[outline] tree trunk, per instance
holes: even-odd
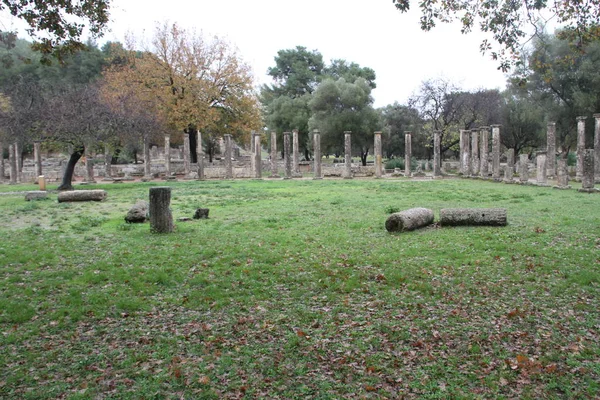
[[[503,226],[507,225],[507,213],[506,209],[498,208],[456,208],[452,209],[440,209],[440,225],[445,226]]]
[[[304,152],[305,154],[305,159],[306,161],[310,161],[311,157],[310,159],[310,153],[308,149],[306,148]]]
[[[76,164],[82,156],[84,152],[83,146],[75,151],[71,154],[64,173],[61,184],[57,189],[62,191],[63,190],[73,190],[72,181],[74,170]]]
[[[361,157],[362,166],[366,166],[367,164],[368,150],[364,152],[362,150],[361,152],[360,159]]]
[[[400,232],[409,231],[432,224],[434,220],[434,214],[432,210],[424,208],[413,208],[397,213],[391,214],[386,221],[385,225],[387,232]]]
[[[149,205],[150,223],[151,231],[155,233],[169,233],[173,231],[173,221],[172,214],[170,209],[171,189],[170,187],[156,187],[154,188],[150,188],[149,195],[150,204]]]

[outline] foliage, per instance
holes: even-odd
[[[352,131],[352,144],[354,148],[359,148],[362,162],[365,166],[368,152],[373,140],[373,132],[377,130],[379,123],[378,115],[372,106],[371,87],[364,78],[359,78],[353,83],[347,82],[343,77],[336,80],[326,79],[317,88],[309,104],[312,114],[309,123],[310,129],[319,129],[322,134],[322,144],[325,153],[330,152],[339,153],[344,143],[344,131]]]
[[[381,116],[383,127],[382,144],[382,148],[389,159],[393,156],[400,156],[404,155],[405,141],[405,133],[409,131],[413,133],[413,143],[415,146],[415,150],[419,149],[432,148],[421,140],[425,135],[420,134],[424,122],[419,115],[419,111],[407,105],[401,105],[397,102],[382,108],[378,110]]]
[[[85,0],[81,1],[65,0],[48,0],[44,1],[30,0],[1,0],[0,5],[0,11],[7,9],[14,16],[26,22],[29,27],[27,31],[30,36],[41,40],[32,47],[42,53],[42,62],[49,63],[54,56],[60,60],[65,56],[86,48],[81,39],[85,28],[94,36],[101,36],[109,21],[109,12],[110,0]],[[12,43],[12,36],[2,36],[1,41],[9,45]]]
[[[492,0],[472,1],[443,0],[418,2],[421,13],[420,23],[423,30],[429,31],[439,22],[445,23],[458,21],[462,24],[461,33],[469,33],[476,25],[482,33],[490,33],[497,46],[493,46],[486,38],[479,47],[482,52],[491,51],[492,58],[499,61],[499,69],[506,72],[513,66],[520,64],[521,46],[532,30],[538,36],[540,27],[550,20],[556,20],[564,29],[561,35],[582,45],[600,37],[600,3],[593,1],[579,1],[575,0],[559,1],[530,1]],[[410,8],[410,0],[392,0],[396,8],[402,12],[407,12]]]
[[[152,236],[148,224],[123,226],[123,216],[137,198],[146,198],[151,184],[96,185],[110,192],[105,202],[62,205],[51,199],[26,208],[21,194],[0,195],[0,261],[3,277],[0,300],[0,397],[8,399],[93,398],[374,398],[597,398],[600,394],[598,363],[600,352],[598,294],[600,275],[597,265],[600,224],[596,201],[572,191],[471,180],[410,181],[394,180],[244,181],[167,182],[173,188],[173,217],[191,216],[199,205],[212,209],[208,220],[178,223],[173,235]],[[448,207],[502,207],[508,210],[509,225],[505,227],[431,228],[403,234],[387,234],[383,224],[389,213],[419,205],[437,210]],[[32,186],[3,186],[0,191],[32,190]]]

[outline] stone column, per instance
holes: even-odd
[[[167,178],[170,177],[171,173],[171,165],[170,144],[170,134],[165,134],[165,146],[164,150],[165,168],[165,173]]]
[[[569,182],[567,159],[560,157],[557,162],[557,185],[553,188],[560,189],[569,189],[572,187],[568,184]]]
[[[470,131],[466,130],[463,131],[464,139],[464,157],[463,161],[464,167],[464,176],[469,177],[471,176],[471,158],[470,141],[471,143],[470,136]]]
[[[15,142],[14,147],[15,157],[17,169],[16,172],[16,177],[17,183],[22,183],[23,179],[22,178],[22,150],[20,144],[17,142]]]
[[[406,133],[405,131],[405,176],[409,178],[412,174],[411,173],[411,168],[412,146],[412,137],[411,132],[407,131]]]
[[[255,150],[256,152],[255,138],[256,134],[255,131],[251,131],[250,152],[251,153],[250,160],[250,164],[251,175],[255,177],[256,169],[255,162],[256,164],[256,159]]]
[[[230,134],[225,134],[224,136],[225,148],[225,152],[224,156],[225,160],[225,179],[233,179],[232,153],[232,138]]]
[[[478,175],[480,170],[479,149],[479,130],[471,130],[471,175],[474,177]]]
[[[85,164],[85,170],[86,174],[85,178],[85,182],[90,183],[95,183],[94,172],[93,168],[92,145],[91,140],[84,144]]]
[[[529,159],[527,154],[520,154],[519,171],[519,179],[522,184],[524,184],[528,183],[529,178],[528,167]]]
[[[352,179],[352,175],[351,164],[352,160],[351,151],[351,132],[349,131],[344,131],[344,136],[345,164],[345,172],[343,178],[346,179]]]
[[[112,154],[109,143],[105,143],[104,146],[104,158],[105,176],[104,180],[112,180]]]
[[[583,153],[583,165],[582,188],[578,191],[588,193],[597,192],[598,190],[594,188],[594,149],[585,149]]]
[[[204,180],[205,178],[204,167],[204,153],[202,143],[202,135],[200,131],[197,131],[196,136],[196,144],[197,146],[196,150],[197,160],[197,169],[198,179],[200,180]]]
[[[299,164],[299,131],[296,129],[292,131],[293,147],[293,170],[292,172],[294,176],[298,176],[300,175]]]
[[[255,163],[254,161],[255,169],[255,179],[262,179],[262,168],[261,145],[261,136],[259,133],[255,133],[254,138],[254,151]]]
[[[489,127],[481,127],[480,130],[480,178],[487,178],[489,174]]]
[[[316,128],[313,132],[313,154],[314,152],[313,171],[314,175],[313,179],[318,180],[322,179],[321,164],[322,159],[321,151],[321,147],[320,132]]]
[[[17,182],[17,163],[16,158],[15,145],[13,145],[15,144],[9,145],[9,164],[10,184],[16,184]]]
[[[500,125],[492,125],[492,177],[495,181],[500,179]]]
[[[173,221],[172,214],[170,209],[171,189],[170,187],[157,187],[149,189],[149,205],[150,227],[152,232],[157,233],[169,233],[173,231]]]
[[[459,158],[460,162],[459,167],[459,173],[464,176],[468,176],[470,168],[468,166],[470,157],[469,156],[469,140],[468,131],[464,130],[459,130],[459,137],[460,149]]]
[[[536,158],[537,170],[537,185],[542,186],[547,186],[547,173],[546,156],[546,152],[542,151],[535,153],[537,154]]]
[[[375,178],[382,178],[383,173],[382,156],[382,147],[381,132],[375,132],[374,137],[374,142],[375,164]]]
[[[576,155],[577,159],[576,170],[576,180],[581,181],[583,177],[583,160],[585,149],[585,124],[586,116],[578,116],[577,119],[577,148]]]
[[[434,178],[441,177],[441,158],[440,154],[441,136],[441,131],[434,131],[434,147],[433,174]]]
[[[547,156],[547,167],[548,169],[547,174],[550,178],[556,176],[556,122],[550,122],[547,126],[547,144],[546,148]]]
[[[278,178],[281,176],[278,174],[277,161],[277,135],[275,131],[271,132],[271,149],[270,154],[271,178]]]
[[[191,170],[190,165],[190,154],[191,156],[190,148],[190,144],[189,133],[184,133],[184,144],[183,155],[184,173],[186,177],[190,174]]]
[[[4,145],[0,140],[0,183],[4,183],[5,181],[5,173],[4,158],[3,153],[4,155]]]
[[[594,155],[595,153],[594,159],[595,179],[595,183],[600,183],[600,114],[594,114],[595,121],[594,144]]]
[[[144,180],[146,181],[151,179],[152,178],[151,173],[151,164],[150,149],[149,138],[148,134],[144,134],[143,139],[143,146],[144,168]]]
[[[292,179],[292,170],[291,147],[291,132],[284,132],[284,160],[285,172],[284,179]]]
[[[513,183],[514,165],[514,149],[510,148],[511,149],[508,149],[506,154],[507,156],[507,164],[504,173],[504,182],[509,183]]]
[[[35,171],[35,175],[36,181],[39,176],[43,175],[42,167],[41,146],[41,142],[39,141],[34,141],[34,155]]]

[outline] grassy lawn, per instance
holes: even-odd
[[[210,207],[210,219],[177,223],[175,234],[152,235],[148,224],[127,225],[122,218],[137,199],[148,199],[148,189],[163,182],[93,186],[108,190],[108,200],[101,203],[57,203],[55,193],[47,200],[25,202],[22,195],[0,195],[0,398],[28,399],[163,398],[213,399],[232,398],[432,398],[522,398],[600,398],[600,196],[536,187],[467,180],[416,181],[386,180],[207,181],[170,183],[174,217],[191,217],[197,207]],[[474,227],[442,228],[435,226],[410,233],[388,234],[383,226],[389,212],[418,206],[438,209],[453,207],[507,207],[509,226],[502,228]],[[22,190],[26,187],[3,185],[1,191]]]

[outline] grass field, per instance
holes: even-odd
[[[101,203],[57,203],[55,193],[47,200],[25,202],[22,195],[0,195],[0,399],[91,398],[173,399],[294,398],[336,399],[345,398],[494,398],[599,398],[600,390],[600,195],[470,180],[415,181],[383,180],[208,181],[171,183],[173,216],[190,218],[198,207],[210,207],[210,219],[177,223],[173,235],[152,235],[148,224],[126,225],[122,217],[137,199],[148,199],[148,189],[163,182],[93,186],[108,190],[108,200]],[[478,227],[442,228],[435,226],[409,233],[388,234],[383,225],[389,213],[417,206],[438,209],[449,207],[507,207],[509,226],[501,228]],[[2,191],[34,188],[3,185]]]

